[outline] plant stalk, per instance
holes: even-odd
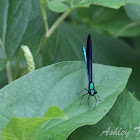
[[[43,4],[42,0],[40,0],[40,5],[43,18],[45,27],[46,34],[48,30],[49,29],[48,25],[47,16],[44,3]]]

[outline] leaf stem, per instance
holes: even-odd
[[[40,5],[43,18],[45,27],[46,34],[48,30],[49,29],[48,25],[47,16],[45,8],[45,5],[42,0],[40,0]]]
[[[12,71],[11,70],[10,61],[8,61],[6,65],[6,70],[8,79],[8,83],[11,83],[13,80]]]
[[[136,25],[140,24],[139,22],[134,22],[129,24],[128,24],[125,26],[117,33],[116,34],[114,37],[116,38],[120,36],[120,34],[121,34],[127,30],[128,29],[134,26],[138,26]]]
[[[44,44],[45,44],[47,40],[52,34],[56,29],[63,21],[69,14],[73,9],[72,8],[68,10],[59,17],[48,31],[47,33],[46,31],[46,34],[41,41],[41,42],[37,51],[34,57],[36,58],[37,56],[40,52],[44,46]]]

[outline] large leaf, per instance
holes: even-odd
[[[51,1],[47,1],[47,4],[50,9],[55,12],[63,12],[71,8],[83,7],[87,7],[92,4],[97,5],[99,5],[112,8],[120,8],[120,7],[125,5],[129,3],[138,4],[140,5],[140,1],[138,0],[139,1],[132,0],[134,1],[130,0],[126,0],[124,1],[120,0],[116,1],[112,0],[108,1],[104,0],[49,0]]]
[[[15,116],[24,118],[35,117],[42,117],[47,109],[51,106],[57,106],[64,110],[64,111],[70,119],[67,121],[53,121],[49,123],[49,128],[44,127],[39,136],[38,135],[39,139],[43,138],[44,139],[48,138],[60,139],[64,139],[75,129],[83,125],[90,124],[94,124],[104,117],[110,109],[114,103],[117,97],[122,91],[125,87],[129,76],[131,72],[131,69],[125,68],[120,68],[95,64],[93,65],[94,79],[95,83],[95,87],[99,94],[102,101],[97,103],[96,109],[93,109],[95,102],[94,98],[91,98],[90,101],[91,110],[89,110],[87,103],[86,97],[84,99],[80,108],[79,109],[80,97],[76,99],[78,97],[77,92],[81,90],[85,87],[88,87],[88,83],[86,71],[84,62],[63,62],[61,63],[55,64],[35,71],[15,81],[3,88],[0,92],[1,97],[0,100],[1,104],[0,121],[1,122],[0,129],[1,132],[9,121],[9,120]]]
[[[100,122],[93,126],[85,126],[78,129],[67,139],[71,140],[76,139],[84,140],[86,139],[91,140],[95,139],[96,140],[104,139],[111,140],[117,140],[115,139],[124,140],[126,139],[131,140],[139,140],[140,138],[140,133],[138,132],[140,128],[140,123],[139,125],[140,119],[139,115],[140,113],[140,103],[130,92],[124,91],[123,94],[120,95],[112,109],[109,112]],[[125,132],[123,136],[120,135],[117,133],[120,129],[120,133],[119,134],[121,134],[122,131],[126,131]],[[114,131],[116,128],[116,132],[113,136],[113,132],[111,136],[111,131]],[[109,133],[107,133],[107,130],[109,130]],[[106,130],[106,134],[105,132]]]
[[[43,124],[44,123],[50,120],[55,119],[67,119],[67,117],[64,112],[60,109],[58,107],[54,106],[55,107],[50,107],[49,109],[43,118],[20,118],[16,117],[12,118],[8,124],[7,125],[3,132],[2,137],[3,140],[11,140],[16,139],[23,140],[27,139],[25,140],[34,140],[36,137]]]
[[[2,7],[1,12],[2,16],[0,16],[0,21],[2,20],[1,24],[0,25],[3,29],[1,33],[2,43],[3,43],[6,50],[7,56],[9,57],[13,56],[14,53],[17,47],[20,42],[28,24],[31,7],[31,0],[23,0],[25,1],[19,0],[13,0],[7,1],[0,0],[0,3],[2,3]],[[15,6],[16,4],[16,8]]]

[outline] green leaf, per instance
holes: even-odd
[[[134,4],[127,4],[126,6],[125,4],[125,9],[127,14],[131,19],[135,20],[139,20],[140,18],[140,5]]]
[[[0,17],[0,41],[4,43],[6,30],[6,23],[7,19],[8,7],[9,3],[8,0],[3,0],[5,1],[1,0],[0,1],[0,14],[1,12]]]
[[[138,134],[139,129],[136,127],[140,127],[140,123],[139,125],[140,119],[139,115],[140,113],[140,103],[130,92],[126,91],[124,91],[118,98],[112,109],[109,112],[100,122],[93,126],[85,126],[80,128],[73,132],[71,136],[67,139],[69,140],[74,139],[86,140],[85,139],[91,140],[95,139],[96,140],[100,139],[115,140],[117,139],[122,140],[128,139],[129,140],[136,140],[140,139],[140,134]],[[123,136],[119,135],[112,135],[112,136],[106,133],[102,133],[106,130],[106,131],[109,130],[110,127],[110,131],[113,130],[114,132],[115,128],[118,132],[121,127],[121,132],[123,131],[127,131],[126,135]]]
[[[91,26],[96,27],[103,30],[104,31],[108,33],[112,36],[118,37],[119,36],[124,37],[128,37],[140,35],[140,31],[139,24],[133,21],[128,17],[123,9],[118,10],[114,9],[107,8],[99,6],[92,6],[87,9],[88,8],[82,8],[77,10],[79,18],[86,23]]]
[[[121,91],[125,85],[125,84],[120,86],[113,91],[113,89],[109,92],[113,92],[113,94],[109,94],[108,95],[110,87],[115,86],[116,84],[115,76],[116,77],[114,72],[116,71],[116,75],[120,70],[125,71],[124,73],[126,74],[130,73],[130,69],[118,68],[118,70],[114,67],[109,67],[107,68],[106,66],[100,65],[95,64],[93,67],[94,67],[95,81],[96,83],[96,79],[100,79],[98,78],[98,72],[100,73],[99,75],[102,77],[111,77],[107,80],[108,82],[108,86],[103,84],[105,80],[101,79],[102,82],[101,82],[98,87],[98,81],[96,88],[100,96],[100,98],[104,101],[100,103],[98,102],[96,108],[97,109],[93,108],[91,110],[87,110],[88,107],[87,102],[87,97],[83,102],[79,109],[77,109],[77,106],[79,106],[80,100],[76,100],[66,108],[64,110],[67,115],[69,118],[69,120],[63,121],[53,121],[49,122],[49,127],[48,124],[43,128],[38,137],[39,140],[48,139],[51,137],[52,139],[61,140],[66,139],[70,133],[74,131],[75,129],[84,125],[92,125],[96,124],[99,120],[103,118],[113,105],[118,95]],[[94,107],[95,99],[91,98],[90,101],[90,106]],[[122,75],[122,76],[117,75],[122,79],[117,79],[117,81],[119,80],[119,82],[127,78],[122,78],[123,74]],[[115,82],[111,82],[114,80],[108,80],[113,76],[111,76],[113,73],[114,77],[113,75]],[[105,95],[109,96],[104,98],[103,96],[107,96]],[[102,85],[102,87],[99,86]],[[105,68],[100,68],[103,67]],[[102,71],[101,73],[99,72]],[[108,90],[107,92],[105,91]],[[97,75],[96,73],[97,71]]]
[[[55,118],[68,119],[68,118],[64,112],[59,108],[56,106],[52,107],[50,107],[48,111],[45,113],[44,117],[51,118]]]
[[[69,8],[66,4],[62,3],[57,0],[55,1],[50,1],[48,5],[50,9],[51,10],[55,12],[63,12],[69,9]]]
[[[140,6],[140,1],[137,1],[133,0],[135,1],[127,0],[124,1],[120,0],[116,1],[112,0],[108,1],[104,0],[97,0],[99,1],[95,0],[64,0],[65,3],[67,3],[68,6],[69,5],[69,8],[74,8],[83,7],[88,7],[92,4],[96,5],[100,5],[103,6],[117,9],[129,3],[135,4],[139,4]],[[64,4],[61,3],[64,1],[59,0],[61,1],[52,0],[48,2],[50,3],[49,4],[52,6],[51,10],[55,12],[61,12],[59,11],[63,12],[67,10],[68,8],[67,6],[67,8],[63,8],[67,5],[66,4],[62,3]],[[62,8],[63,10],[60,9]]]
[[[16,117],[12,118],[5,128],[2,134],[2,139],[5,140],[11,140],[15,139],[24,140],[22,139],[30,140],[34,140],[36,137],[44,122],[45,123],[47,121],[54,119],[59,119],[57,118],[63,119],[67,119],[67,117],[64,112],[60,109],[58,107],[54,106],[55,107],[50,107],[47,112],[43,118],[20,118]]]
[[[13,0],[2,2],[4,0],[0,0],[0,4],[1,2],[3,4],[3,8],[1,10],[1,14],[4,16],[0,16],[0,22],[2,19],[2,23],[0,25],[1,27],[2,25],[3,29],[0,36],[2,37],[2,43],[3,43],[8,57],[12,57],[14,54],[20,42],[28,24],[30,12],[31,10],[31,0],[23,0],[25,1],[19,0]],[[16,8],[15,6],[16,4]]]
[[[138,0],[139,1],[132,0],[134,1],[130,0],[124,0],[126,1],[122,0],[116,0],[118,1],[110,0],[109,1],[103,0],[77,0],[82,2],[79,3],[84,4],[90,4],[88,3],[92,4],[99,5],[103,6],[117,9],[120,8],[120,7],[125,5],[129,3],[138,4],[140,4],[140,1]]]
[[[92,108],[94,108],[95,102],[94,98],[91,98],[90,101],[91,110],[89,110],[87,102],[87,97],[83,99],[81,107],[79,109],[79,105],[81,97],[77,95],[77,92],[88,86],[87,76],[84,62],[61,62],[63,63],[54,64],[50,66],[34,71],[4,87],[0,92],[1,97],[0,100],[1,104],[0,121],[1,122],[0,129],[0,133],[2,131],[11,118],[16,116],[22,118],[29,118],[39,117],[43,116],[48,108],[52,106],[57,106],[63,110],[70,119],[67,121],[56,121],[50,123],[48,128],[44,127],[44,131],[47,131],[47,133],[41,131],[38,137],[40,138],[46,139],[48,136],[55,139],[65,139],[72,131],[81,126],[90,124],[96,124],[99,120],[103,118],[110,109],[114,103],[117,97],[122,91],[125,87],[127,83],[128,78],[132,70],[128,68],[120,68],[95,64],[94,63],[93,68],[95,87],[102,101],[97,103],[96,110]]]

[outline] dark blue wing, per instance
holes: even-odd
[[[86,50],[87,58],[87,64],[88,72],[89,82],[92,82],[92,43],[91,36],[89,33],[87,41],[87,52]]]

